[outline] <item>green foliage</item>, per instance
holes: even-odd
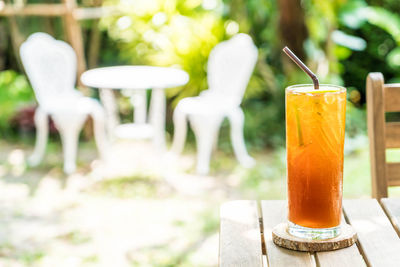
[[[249,145],[256,149],[261,149],[267,146],[280,146],[284,145],[285,127],[284,118],[285,120],[285,100],[283,92],[282,92],[281,96],[274,99],[274,101],[270,101],[266,103],[262,101],[247,101],[245,107],[246,122],[245,133],[246,140],[249,140]]]
[[[385,9],[378,7],[367,7],[363,10],[365,10],[366,18],[369,23],[378,27],[384,30],[391,35],[395,39],[398,44],[400,44],[400,16]]]
[[[31,88],[24,75],[19,74],[11,70],[0,72],[0,105],[1,109],[0,116],[0,130],[1,134],[10,134],[10,119],[15,115],[19,108],[26,106],[28,103],[32,103],[34,98],[33,90]]]
[[[399,72],[400,68],[400,51],[398,47],[400,44],[400,17],[398,14],[400,7],[396,1],[383,0],[377,1],[352,0],[345,3],[339,11],[339,21],[338,28],[348,34],[365,40],[366,48],[358,51],[346,48],[347,51],[341,50],[335,50],[344,55],[339,59],[341,66],[341,73],[346,85],[350,85],[354,89],[360,92],[361,96],[356,104],[362,105],[365,101],[365,80],[368,73],[374,71],[378,71],[383,73],[387,82],[396,82],[400,80]]]
[[[173,65],[185,69],[192,79],[186,86],[169,90],[168,95],[173,107],[181,98],[196,95],[202,90],[207,88],[206,67],[209,52],[220,41],[239,31],[249,33],[259,49],[259,60],[248,86],[243,103],[246,117],[245,136],[253,148],[262,148],[266,146],[280,146],[284,144],[284,88],[288,85],[296,83],[309,83],[309,78],[295,67],[284,68],[281,59],[281,42],[278,34],[279,8],[276,1],[250,0],[235,0],[211,1],[214,6],[210,7],[199,1],[163,0],[123,2],[118,0],[109,0],[106,4],[119,4],[126,13],[122,16],[103,18],[101,24],[111,38],[118,43],[119,59],[124,62],[135,64],[147,64],[165,66]],[[375,7],[368,7],[364,0],[336,1],[305,0],[303,4],[309,37],[305,45],[310,67],[317,70],[321,82],[348,86],[350,101],[356,105],[350,105],[347,128],[351,137],[365,130],[365,119],[357,108],[362,106],[365,100],[364,87],[366,74],[370,71],[371,66],[377,66],[389,79],[393,79],[393,69],[400,60],[400,51],[395,46],[397,15],[388,10]],[[228,127],[223,126],[222,132],[222,148],[228,148]],[[382,51],[386,49],[387,60],[382,58]],[[391,19],[385,24],[386,17]],[[372,29],[376,34],[369,34]]]
[[[360,134],[366,133],[366,114],[365,109],[361,109],[356,107],[352,102],[348,101],[346,107],[346,134],[350,137],[354,137]]]
[[[119,4],[126,14],[122,16],[103,18],[101,24],[107,30],[110,37],[119,42],[119,56],[123,61],[135,64],[146,64],[162,66],[177,66],[188,72],[191,78],[188,84],[183,87],[168,91],[168,97],[175,98],[175,102],[184,97],[196,95],[201,91],[207,88],[206,73],[206,63],[211,49],[224,38],[225,32],[223,21],[216,12],[209,11],[201,6],[201,1],[194,1],[172,0],[166,1],[156,0],[152,1],[142,0],[134,1],[134,4],[128,4],[124,1],[109,0],[106,4]]]
[[[121,15],[103,17],[100,23],[103,35],[100,65],[131,64],[145,64],[163,66],[175,66],[183,69],[189,73],[191,79],[187,85],[167,90],[169,108],[173,109],[177,102],[184,97],[198,95],[200,91],[207,89],[207,62],[210,51],[218,43],[239,32],[244,32],[250,34],[259,50],[259,58],[246,92],[242,105],[246,116],[245,135],[251,146],[257,148],[280,146],[284,143],[284,87],[297,83],[310,83],[309,78],[289,61],[285,62],[281,49],[283,45],[280,37],[279,26],[280,10],[279,1],[251,0],[134,0],[127,1],[116,0],[106,0],[103,6],[116,5],[121,9]],[[301,0],[308,37],[304,45],[308,64],[317,74],[322,82],[343,85],[348,88],[348,100],[355,105],[350,106],[347,126],[348,134],[353,136],[365,131],[365,119],[362,115],[364,111],[357,111],[365,105],[365,80],[369,71],[382,71],[387,82],[400,82],[400,3],[395,0]],[[5,74],[13,78],[2,79],[0,87],[18,86],[25,89],[11,97],[0,95],[0,101],[7,101],[1,108],[5,111],[0,114],[0,130],[8,129],[8,119],[24,102],[33,100],[33,94],[25,81],[16,74]],[[121,115],[130,118],[132,109],[121,100]],[[43,21],[33,19],[32,27],[23,32],[26,34],[39,27]],[[227,126],[222,129],[222,147],[227,148]],[[84,33],[88,33],[92,23],[86,22],[82,24]],[[11,95],[11,90],[2,90],[1,94],[5,92]],[[171,123],[170,112],[166,122]],[[52,28],[59,29],[57,22]],[[88,42],[89,38],[83,38]]]

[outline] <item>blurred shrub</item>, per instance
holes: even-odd
[[[279,98],[279,95],[274,100],[266,102],[253,100],[254,101],[247,101],[245,107],[245,119],[246,117],[244,134],[249,145],[254,149],[262,149],[268,146],[273,147],[281,146],[285,144],[285,104],[284,91]]]
[[[35,112],[36,108],[36,104],[35,106],[30,106],[24,107],[18,110],[15,115],[10,118],[10,126],[14,129],[16,129],[24,133],[33,132],[35,128],[34,119]]]
[[[212,48],[221,41],[229,38],[238,32],[245,32],[251,35],[259,51],[259,58],[246,92],[242,106],[246,114],[245,135],[250,145],[259,148],[284,145],[284,88],[288,85],[296,83],[310,83],[309,78],[283,56],[281,49],[283,45],[279,30],[280,1],[250,0],[105,0],[103,5],[118,5],[122,15],[103,17],[100,23],[103,35],[100,65],[131,64],[145,64],[163,66],[175,66],[183,69],[189,73],[191,79],[187,85],[167,90],[170,111],[182,97],[192,96],[207,88],[206,69],[208,56]],[[365,132],[365,118],[363,108],[365,101],[365,78],[369,71],[382,71],[388,82],[400,81],[400,3],[395,0],[301,0],[309,38],[304,44],[308,64],[318,75],[321,82],[345,85],[348,89],[348,100],[354,104],[348,107],[347,128],[349,136]],[[10,128],[8,118],[12,117],[15,111],[33,98],[32,90],[25,90],[26,98],[23,93],[5,97],[3,93],[12,93],[1,89],[0,101],[8,101],[1,108],[5,110],[0,115],[0,132]],[[24,78],[11,71],[8,78],[2,78],[0,86],[25,88],[29,88]],[[131,106],[121,101],[121,117],[131,119]],[[16,117],[18,127],[24,128],[29,114],[28,110],[20,116]],[[32,32],[34,28],[42,30],[42,23],[31,23],[23,32]],[[221,133],[223,143],[228,142],[228,127],[223,126]],[[91,25],[84,21],[83,27],[86,34]],[[169,124],[171,112],[167,114]],[[39,21],[32,17],[31,22]],[[58,32],[58,27],[52,27]]]
[[[223,21],[218,13],[210,10],[199,1],[171,0],[167,1],[159,0],[141,0],[131,1],[109,0],[105,4],[117,4],[125,11],[123,16],[106,17],[102,19],[101,24],[107,30],[110,37],[118,42],[119,56],[122,61],[134,64],[147,64],[159,66],[175,66],[183,69],[190,74],[190,82],[182,88],[178,88],[167,91],[168,98],[173,98],[175,103],[183,97],[196,95],[202,90],[207,89],[206,72],[206,65],[208,56],[212,48],[224,38],[225,32]]]
[[[264,149],[266,147],[273,147],[277,148],[285,145],[285,109],[284,96],[283,96],[272,101],[266,103],[262,101],[247,101],[245,107],[245,126],[244,133],[247,145],[251,150],[255,151]],[[346,116],[346,136],[353,138],[366,134],[366,112],[364,108],[359,108],[350,101],[347,101]],[[231,148],[229,136],[229,127],[224,123],[221,132],[221,143],[219,147],[226,152],[231,152]]]
[[[346,135],[349,137],[355,137],[358,135],[362,134],[366,134],[367,127],[366,118],[366,110],[363,108],[357,108],[351,101],[347,101],[346,112]]]
[[[11,118],[15,116],[20,108],[30,105],[34,102],[34,94],[25,76],[14,71],[9,70],[0,72],[0,132],[2,136],[5,136],[11,134],[11,124],[10,122]]]
[[[164,66],[176,66],[188,71],[191,81],[183,87],[168,90],[169,103],[173,106],[183,97],[196,95],[202,90],[207,88],[206,69],[209,52],[219,42],[238,32],[245,32],[250,34],[259,50],[259,56],[256,68],[250,81],[242,105],[246,115],[245,136],[251,146],[258,148],[269,146],[281,146],[285,142],[284,125],[284,88],[288,85],[296,83],[310,83],[309,78],[291,63],[286,66],[282,60],[282,45],[278,30],[279,6],[276,1],[252,0],[211,0],[207,1],[193,0],[188,1],[178,0],[106,0],[105,5],[119,5],[124,12],[121,16],[102,18],[101,25],[118,48],[118,60],[129,64],[146,64]],[[387,40],[388,54],[395,46],[395,28],[387,26],[396,22],[396,14],[389,11],[367,6],[364,0],[334,1],[302,0],[309,37],[304,46],[308,59],[307,63],[319,74],[321,82],[348,86],[348,100],[355,105],[349,105],[348,111],[347,128],[351,136],[365,132],[365,119],[364,112],[356,109],[364,105],[364,86],[366,74],[372,66],[379,67],[389,79],[393,77],[391,66],[380,54],[378,47],[382,50],[382,40]],[[222,148],[228,148],[229,137],[227,124],[225,122],[221,132]],[[393,52],[390,58],[393,66],[397,59],[397,54]],[[382,15],[390,18],[390,22],[381,22]]]
[[[365,84],[368,73],[377,71],[383,73],[387,82],[400,82],[400,77],[399,73],[400,69],[400,14],[400,6],[399,1],[387,0],[352,0],[345,2],[338,11],[338,29],[347,36],[354,37],[360,42],[365,44],[354,48],[354,40],[347,38],[346,42],[337,42],[335,50],[338,59],[340,63],[340,72],[345,84],[351,87],[354,98],[350,97],[350,100],[357,105],[362,106],[365,102]]]

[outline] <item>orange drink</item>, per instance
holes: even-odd
[[[286,88],[286,131],[287,165],[288,199],[289,212],[288,216],[289,222],[289,233],[299,237],[317,239],[331,238],[340,234],[340,227],[342,204],[343,156],[345,129],[346,88],[332,85],[321,85],[319,90],[314,90],[313,85],[297,85]]]

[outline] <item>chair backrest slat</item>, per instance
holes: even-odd
[[[400,110],[400,83],[395,83],[397,84],[385,84],[384,87],[384,93],[385,99],[384,103],[386,112],[399,112]]]
[[[388,185],[391,186],[400,186],[400,163],[388,163],[386,166],[386,173],[388,181]]]
[[[400,111],[400,84],[384,84],[384,79],[382,73],[370,73],[367,78],[367,102],[368,124],[368,132],[370,143],[371,171],[372,185],[372,196],[379,199],[388,196],[388,186],[400,186],[400,163],[386,163],[386,148],[400,148],[400,122],[385,122],[385,112],[396,112]]]
[[[386,148],[400,148],[400,122],[387,122],[386,125],[385,134]]]

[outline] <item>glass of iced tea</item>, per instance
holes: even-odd
[[[340,234],[342,203],[343,157],[345,130],[346,89],[342,87],[333,85],[320,85],[320,90],[315,90],[313,85],[296,85],[286,88],[286,135],[287,157],[288,204],[289,208],[288,218],[289,222],[288,232],[295,236],[310,239],[325,239],[332,238]]]

